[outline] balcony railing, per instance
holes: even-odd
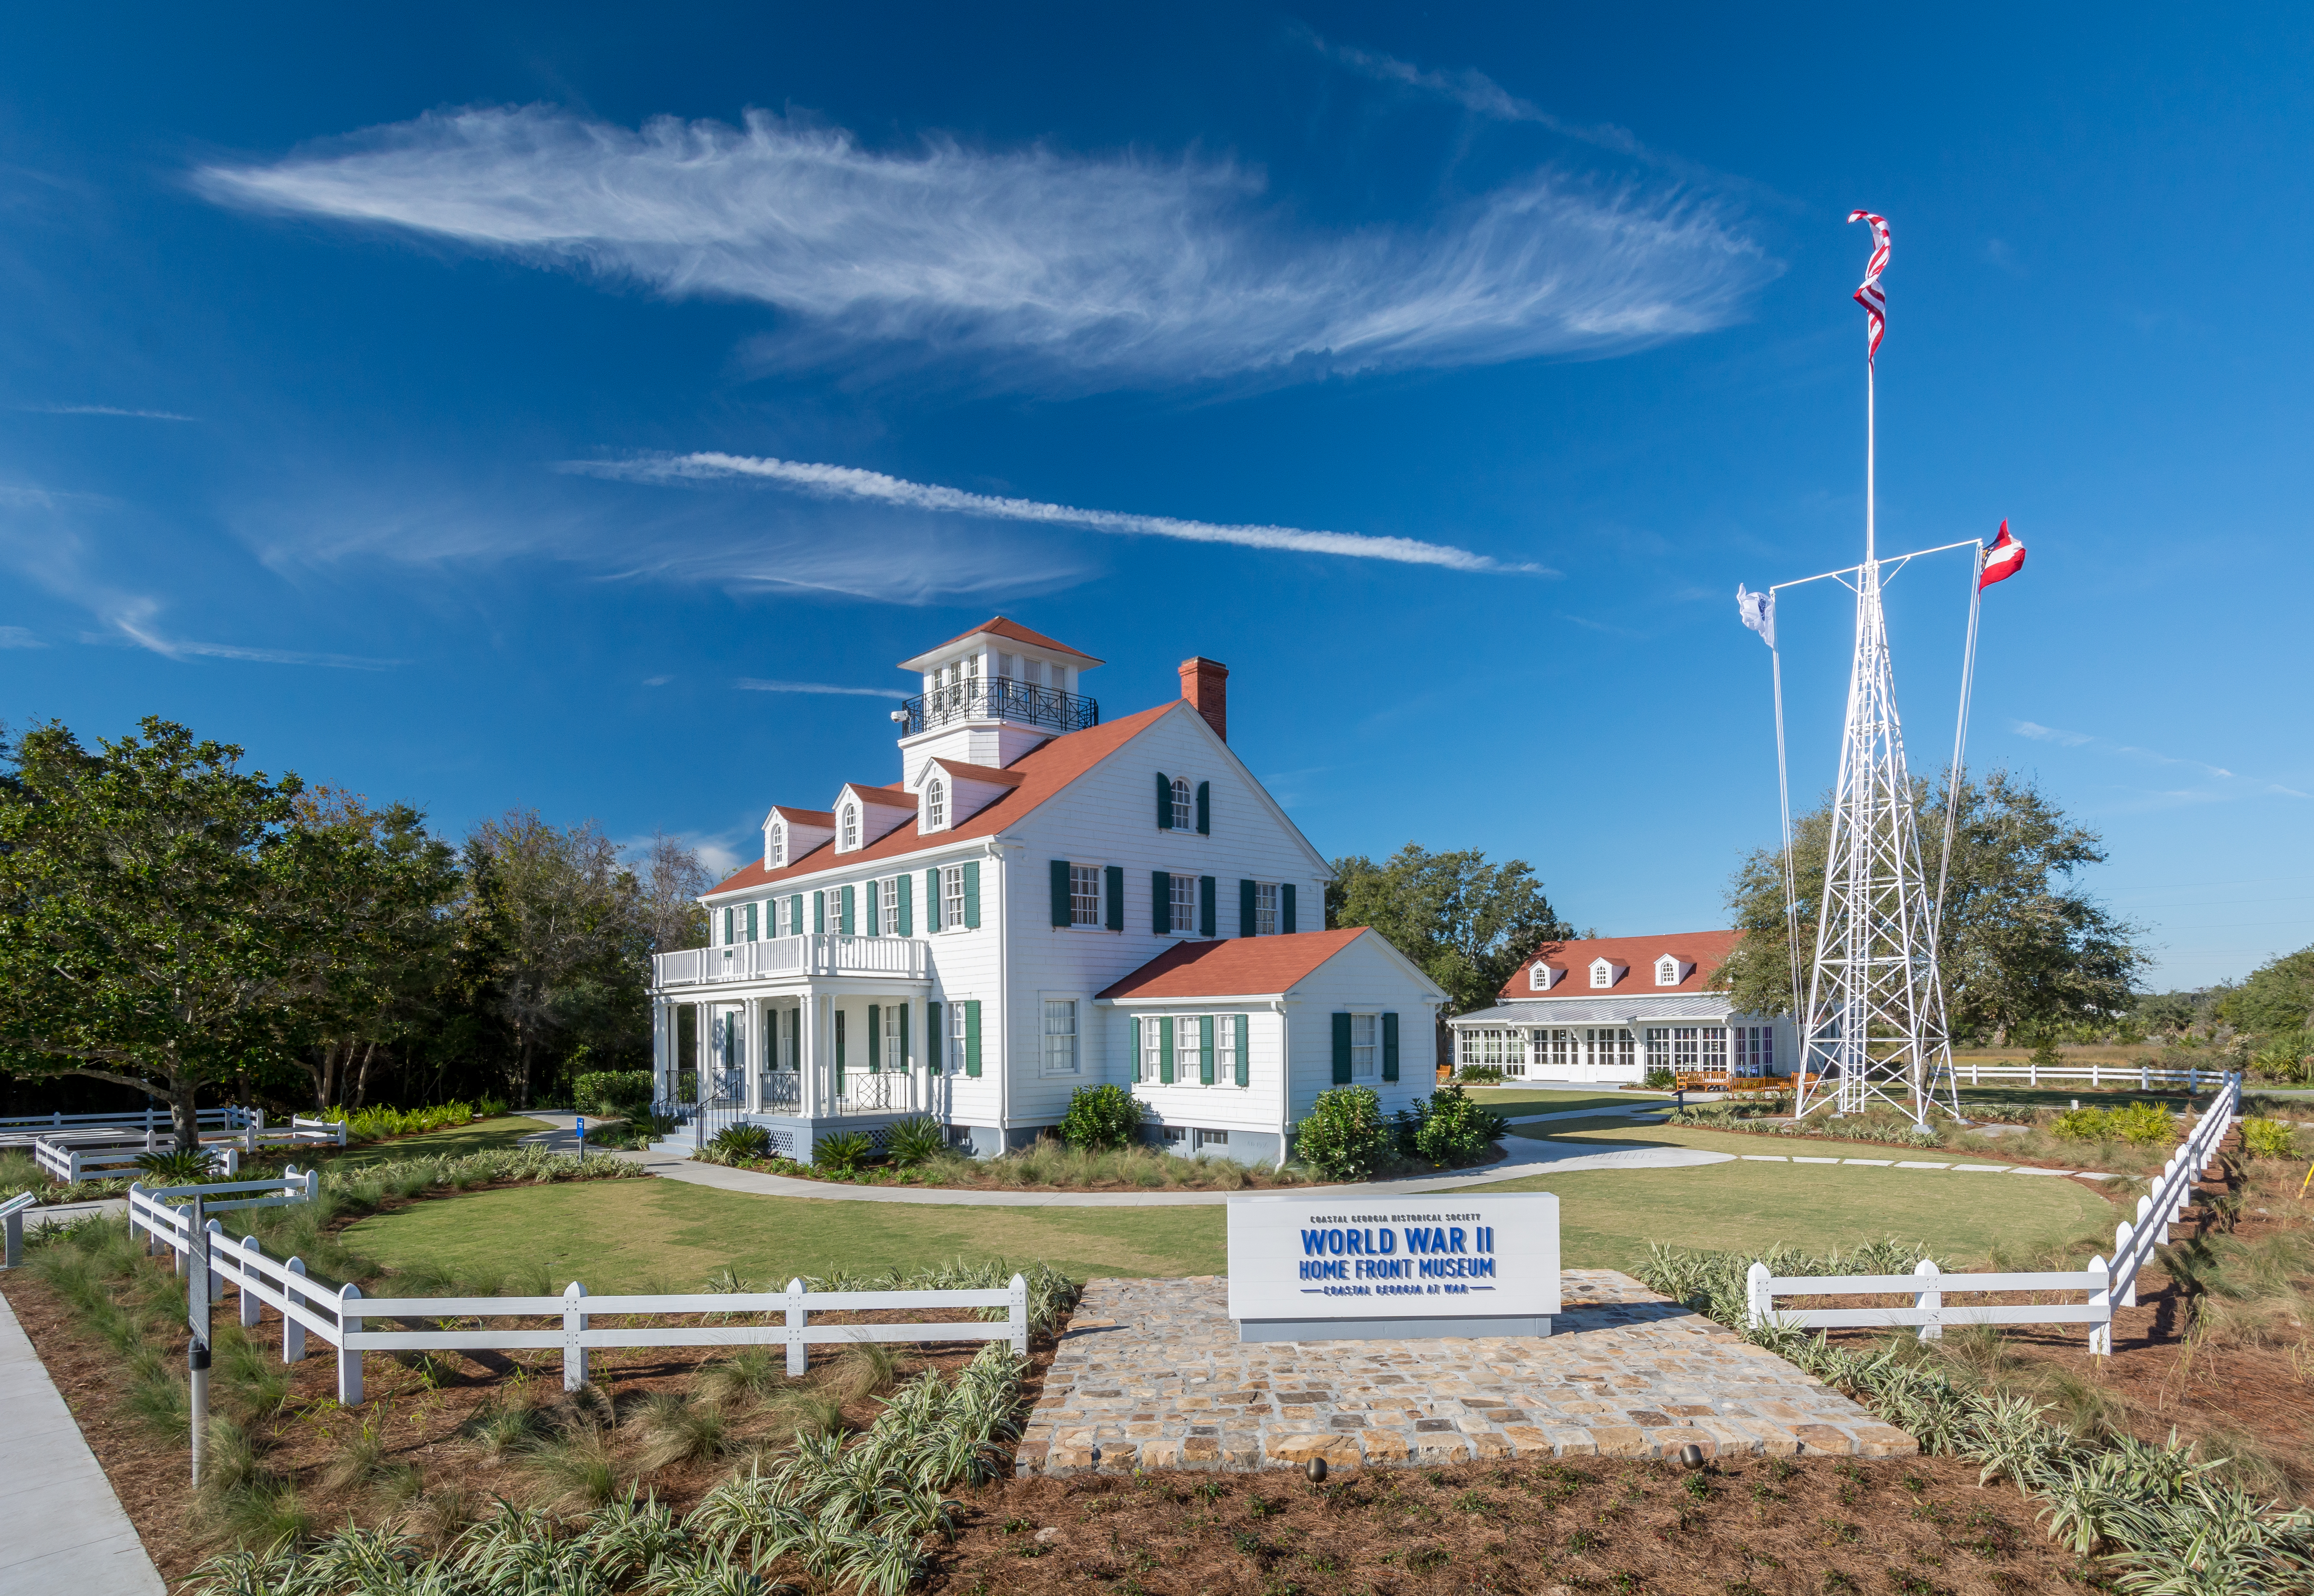
[[[927,971],[926,943],[917,939],[820,933],[667,952],[653,957],[656,988],[793,976],[876,975],[923,980]]]
[[[1049,728],[1060,734],[1087,729],[1100,724],[1098,701],[1094,699],[1000,677],[985,680],[967,680],[907,699],[903,705],[903,736],[909,736],[965,719],[996,719]]]

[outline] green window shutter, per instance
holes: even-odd
[[[1162,870],[1152,872],[1152,929],[1156,934],[1166,935],[1171,930],[1170,908],[1170,874]]]
[[[1125,928],[1125,872],[1123,867],[1108,866],[1105,868],[1106,929],[1121,933]]]
[[[1241,879],[1239,886],[1239,938],[1250,938],[1257,934],[1257,883],[1250,879]]]
[[[1157,825],[1160,830],[1170,830],[1172,825],[1171,785],[1170,779],[1161,772],[1156,774]]]
[[[1196,790],[1196,829],[1201,834],[1210,834],[1210,781],[1199,781]]]
[[[967,1075],[976,1078],[982,1074],[982,1027],[981,1001],[969,999],[965,1004],[966,1011],[965,1060]]]
[[[1232,1017],[1234,1021],[1234,1033],[1235,1085],[1241,1089],[1250,1087],[1250,1017],[1242,1012]]]
[[[1280,886],[1280,928],[1283,934],[1294,934],[1297,929],[1296,921],[1295,886],[1290,882]]]
[[[967,929],[977,929],[981,923],[980,892],[980,869],[979,861],[966,861],[962,868],[963,875],[964,922]]]
[[[912,1004],[904,1002],[899,1006],[896,1045],[898,1053],[892,1062],[892,1067],[896,1071],[905,1071],[910,1067],[912,1056],[910,1049],[910,1025]]]
[[[811,894],[813,930],[815,933],[824,934],[826,930],[826,893],[823,890],[816,890]]]
[[[1068,860],[1056,859],[1050,861],[1050,924],[1056,928],[1066,928],[1073,923],[1071,895],[1071,866]]]
[[[942,930],[941,921],[941,904],[940,886],[940,870],[936,867],[927,869],[925,875],[925,925],[928,934]]]
[[[1206,876],[1199,878],[1199,935],[1205,939],[1214,939],[1217,933],[1216,898],[1216,877]]]
[[[1172,1084],[1175,1079],[1175,1020],[1170,1015],[1158,1019],[1161,1052],[1159,1079],[1161,1084]]]
[[[734,942],[734,911],[728,907],[724,910],[722,918],[723,929],[721,942],[727,946]]]
[[[1352,1036],[1351,1016],[1347,1012],[1338,1012],[1332,1015],[1332,1082],[1338,1086],[1349,1084],[1352,1079]]]
[[[835,1010],[834,1022],[835,1063],[835,1071],[836,1092],[839,1097],[843,1094],[846,1064],[847,1028],[845,1012],[839,1008]]]
[[[933,1001],[927,1003],[927,1066],[936,1075],[945,1067],[941,1051],[944,1041],[942,1024],[942,1003]]]
[[[800,893],[790,895],[790,933],[796,935],[804,935],[804,897]]]
[[[896,889],[898,896],[898,934],[903,937],[913,937],[914,933],[912,899],[913,892],[913,875],[903,874],[896,877]]]
[[[871,1002],[867,1008],[867,1066],[870,1072],[873,1073],[880,1071],[881,1032],[881,1006]]]
[[[852,886],[847,885],[841,888],[839,929],[841,934],[848,936],[854,934],[855,921],[855,889]]]
[[[1393,1011],[1385,1011],[1382,1017],[1382,1079],[1388,1083],[1400,1080],[1400,1041],[1399,1015]]]
[[[1200,1036],[1200,1084],[1210,1086],[1214,1082],[1215,1022],[1214,1015],[1199,1016]]]
[[[862,929],[865,935],[874,936],[879,934],[881,921],[879,908],[879,884],[873,879],[861,885],[862,910]]]
[[[746,907],[746,937],[748,941],[755,941],[758,939],[758,905],[751,901]]]

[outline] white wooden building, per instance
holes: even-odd
[[[1501,990],[1494,1006],[1450,1018],[1457,1068],[1494,1067],[1512,1080],[1636,1083],[1658,1068],[1687,1075],[1761,1076],[1789,1073],[1797,1054],[1797,1032],[1790,1017],[1740,1013],[1726,993],[1709,991],[1709,979],[1742,939],[1742,931],[1723,930],[1641,937],[1566,940],[1547,944],[1530,957]]]
[[[764,1125],[779,1151],[807,1159],[818,1138],[929,1114],[982,1155],[1019,1147],[1058,1122],[1076,1088],[1115,1081],[1144,1098],[1152,1138],[1179,1150],[1276,1160],[1316,1095],[1338,1080],[1373,1085],[1392,1111],[1428,1089],[1426,1039],[1444,996],[1377,933],[1321,930],[1327,864],[1226,743],[1226,667],[1203,657],[1181,665],[1182,698],[1106,723],[1081,681],[1100,660],[1000,617],[903,664],[923,689],[898,710],[899,780],[838,782],[822,807],[773,806],[764,819],[763,855],[708,892],[711,945],[657,957],[653,995],[658,1107],[691,1121],[693,1142],[735,1119]],[[1401,1070],[1398,1037],[1417,1039]]]

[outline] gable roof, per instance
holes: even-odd
[[[914,807],[918,800],[912,795],[883,784],[847,783],[845,789],[852,792],[864,802],[886,807]]]
[[[771,815],[816,826],[832,828],[834,824],[833,811],[814,811],[789,806],[773,805],[769,811]]]
[[[1365,926],[1305,933],[1178,943],[1098,994],[1101,998],[1190,998],[1284,993],[1371,929]]]
[[[1021,778],[1015,787],[957,825],[926,838],[919,834],[917,819],[910,817],[867,846],[837,855],[831,842],[821,844],[786,867],[768,869],[756,859],[702,895],[707,897],[902,856],[926,848],[994,834],[1051,798],[1165,715],[1177,710],[1194,716],[1195,710],[1178,699],[1111,723],[1049,739],[1005,768]]]
[[[979,635],[993,635],[1035,648],[1062,655],[1094,667],[1105,662],[1020,625],[999,614],[979,626],[970,629],[913,658],[899,663],[896,668],[915,670],[924,668],[919,662],[941,650]]]
[[[1734,929],[1637,937],[1579,939],[1546,943],[1525,960],[1498,992],[1499,998],[1540,1001],[1576,999],[1611,990],[1620,994],[1643,992],[1657,995],[1705,992],[1711,975],[1734,950],[1744,933]],[[1656,986],[1654,978],[1654,963],[1666,953],[1694,966],[1676,986]],[[1630,968],[1612,989],[1593,989],[1588,983],[1588,967],[1600,957]],[[1554,985],[1547,994],[1532,989],[1530,972],[1540,962],[1565,973],[1564,986]]]
[[[1018,769],[982,766],[944,757],[935,757],[926,762],[927,768],[937,767],[953,779],[997,786],[1019,786],[1028,778]]]

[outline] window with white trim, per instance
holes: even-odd
[[[961,864],[942,867],[941,872],[942,905],[941,923],[943,930],[966,930],[964,868]]]
[[[1159,1128],[1162,1142],[1168,1145],[1179,1145],[1186,1142],[1188,1136],[1188,1127],[1172,1125],[1163,1125]]]
[[[1733,1065],[1735,1074],[1756,1076],[1775,1073],[1775,1063],[1773,1045],[1774,1027],[1771,1026],[1748,1026],[1734,1027]]]
[[[1075,1074],[1079,1069],[1077,1022],[1078,1004],[1074,999],[1046,999],[1043,1003],[1044,1069],[1047,1074]]]
[[[1726,1074],[1728,1070],[1727,1036],[1726,1027],[1705,1027],[1700,1028],[1701,1064],[1704,1072],[1713,1074]]]
[[[1658,960],[1656,968],[1656,983],[1659,986],[1671,986],[1678,984],[1682,978],[1679,961],[1666,955]]]
[[[1372,1080],[1376,1076],[1380,1016],[1373,1013],[1351,1015],[1351,1073],[1353,1080]]]
[[[1458,1055],[1459,1066],[1498,1069],[1507,1075],[1524,1076],[1527,1058],[1527,1041],[1524,1030],[1475,1027],[1462,1030]]]
[[[1560,973],[1545,964],[1539,962],[1531,968],[1531,989],[1536,991],[1549,991]]]
[[[1175,1056],[1175,1084],[1194,1086],[1202,1084],[1202,1016],[1185,1015],[1174,1017]]]
[[[786,862],[784,826],[775,822],[767,831],[767,868],[782,868]]]
[[[1257,883],[1255,890],[1255,930],[1257,935],[1267,936],[1280,934],[1280,885],[1276,883]]]
[[[964,999],[950,998],[948,1007],[948,1073],[959,1076],[964,1073],[965,1025],[966,1019]]]
[[[878,929],[881,935],[896,936],[901,934],[899,905],[900,902],[900,878],[896,876],[870,884],[874,890],[872,903],[879,921]]]
[[[1585,1027],[1584,1034],[1585,1063],[1594,1068],[1630,1068],[1635,1063],[1636,1039],[1631,1029],[1624,1027]]]
[[[859,812],[856,804],[847,803],[843,807],[841,817],[841,846],[847,851],[860,847],[860,833]]]
[[[1238,1017],[1232,1013],[1214,1016],[1215,1031],[1214,1080],[1217,1086],[1235,1086],[1238,1063],[1236,1046]]]
[[[899,1003],[888,1003],[882,1006],[879,1018],[882,1030],[880,1062],[882,1069],[888,1071],[905,1071],[910,1062],[905,1058],[903,1045],[902,1028],[905,1005]]]
[[[1189,832],[1194,829],[1194,794],[1190,784],[1186,779],[1176,777],[1171,782],[1171,828],[1177,831]]]
[[[1195,931],[1197,904],[1198,877],[1190,875],[1174,874],[1170,877],[1170,884],[1172,932],[1179,934],[1189,934]]]
[[[1071,925],[1097,928],[1102,924],[1100,869],[1100,866],[1072,863],[1069,868]]]
[[[1533,1031],[1531,1045],[1536,1068],[1555,1077],[1570,1078],[1579,1061],[1579,1048],[1576,1032],[1568,1028],[1538,1028]]]
[[[1155,1084],[1162,1081],[1163,1048],[1162,1031],[1160,1020],[1153,1016],[1137,1019],[1138,1035],[1136,1079],[1142,1082]]]
[[[1201,1129],[1197,1132],[1197,1143],[1199,1147],[1228,1145],[1229,1141],[1229,1131],[1218,1129]]]
[[[1615,968],[1607,959],[1601,958],[1594,961],[1590,967],[1590,983],[1593,989],[1607,989],[1613,985]]]
[[[931,830],[943,829],[947,824],[947,793],[944,780],[936,776],[926,788],[924,828]]]

